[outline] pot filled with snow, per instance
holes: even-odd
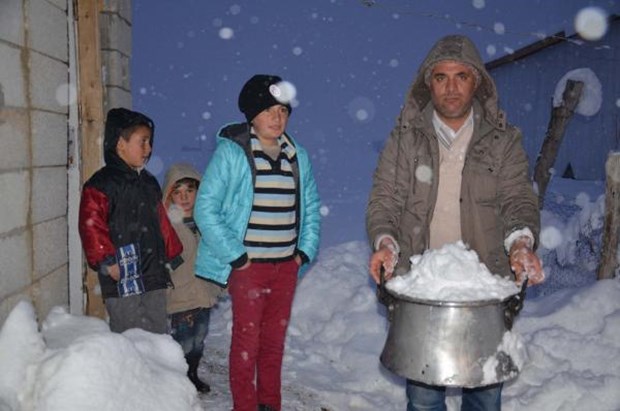
[[[514,317],[521,308],[524,297],[525,283],[521,289],[512,281],[490,273],[474,251],[467,249],[461,241],[411,258],[412,268],[408,274],[394,277],[385,284],[385,290],[391,298],[391,322],[386,342],[381,357],[382,364],[397,375],[429,385],[474,388],[505,381],[516,377],[522,367],[525,356],[524,346],[519,335],[511,331]]]

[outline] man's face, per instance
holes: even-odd
[[[451,126],[460,127],[469,114],[472,104],[473,97],[476,90],[476,84],[475,76],[470,66],[454,61],[441,61],[435,65],[431,74],[430,83],[431,98],[435,109],[441,119]]]

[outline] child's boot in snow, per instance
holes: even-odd
[[[210,392],[210,386],[206,383],[201,380],[198,376],[198,368],[201,356],[189,353],[186,357],[186,360],[189,366],[187,375],[190,380],[196,388],[198,392],[202,393],[206,393]]]

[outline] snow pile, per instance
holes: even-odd
[[[616,411],[620,409],[620,377],[618,370],[620,357],[620,279],[599,281],[588,287],[561,290],[542,299],[527,301],[515,325],[516,330],[523,336],[530,360],[523,369],[518,379],[504,388],[502,400],[504,411],[529,410],[595,410]]]
[[[121,409],[140,411],[164,410],[175,411],[192,411],[201,409],[196,390],[186,376],[187,367],[180,347],[170,336],[154,334],[138,329],[132,329],[120,334],[110,332],[106,323],[96,318],[69,315],[62,307],[54,307],[43,324],[41,334],[37,330],[37,324],[32,304],[22,301],[12,310],[0,333],[0,409],[10,411],[44,410],[49,411],[71,411]]]
[[[490,300],[502,300],[519,292],[519,289],[514,282],[491,273],[484,264],[480,262],[478,256],[475,251],[467,249],[462,241],[451,244],[447,244],[438,250],[428,250],[424,254],[411,257],[411,270],[407,275],[395,277],[386,283],[386,288],[397,295],[432,301],[455,302]]]
[[[21,301],[15,307],[0,330],[0,410],[16,411],[21,409],[19,404],[23,389],[27,385],[28,375],[40,360],[45,350],[45,345],[41,336],[38,332],[33,305]]]
[[[294,302],[284,361],[284,376],[287,381],[298,381],[311,388],[324,400],[321,405],[330,410],[359,410],[400,409],[404,401],[404,390],[397,377],[385,371],[378,360],[387,334],[387,324],[380,310],[384,308],[378,304],[375,292],[376,288],[368,273],[368,248],[365,242],[351,242],[321,251],[320,259],[305,276],[298,287]],[[283,409],[319,409],[319,407],[283,407]]]

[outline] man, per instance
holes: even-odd
[[[528,161],[522,146],[520,130],[506,123],[504,113],[498,108],[495,84],[486,70],[475,45],[465,36],[451,35],[438,41],[423,62],[409,91],[397,122],[380,156],[375,173],[366,215],[367,231],[374,251],[370,260],[370,273],[378,284],[382,267],[386,278],[411,271],[409,257],[461,240],[476,252],[491,272],[522,282],[527,277],[530,285],[541,282],[544,278],[540,261],[534,252],[539,230],[539,213],[537,200],[528,177]],[[408,411],[427,410],[445,410],[445,389],[407,381]],[[500,410],[501,384],[463,391],[462,410]]]

